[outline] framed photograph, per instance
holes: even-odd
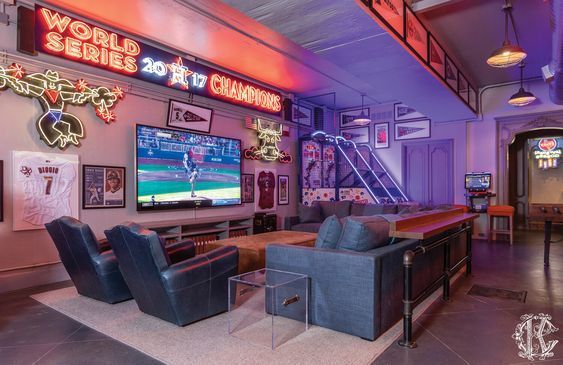
[[[445,52],[443,49],[432,35],[428,38],[430,39],[429,48],[429,65],[436,73],[441,79],[445,79]]]
[[[356,126],[360,126],[363,124],[354,123],[354,119],[360,115],[362,111],[363,111],[365,115],[370,116],[370,108],[362,108],[364,109],[358,108],[360,109],[355,109],[342,111],[339,113],[340,127],[341,128],[347,128]]]
[[[278,175],[278,205],[288,205],[289,203],[289,176],[287,175]]]
[[[369,126],[364,126],[366,127],[344,129],[340,131],[340,135],[346,139],[354,142],[357,144],[366,143],[370,142],[369,130]]]
[[[82,208],[85,209],[111,208],[124,208],[126,205],[125,199],[126,171],[125,167],[90,165],[83,165],[83,178],[82,187],[83,191]]]
[[[374,147],[377,149],[384,148],[388,148],[389,146],[389,123],[385,122],[387,123],[380,123],[374,124],[374,142],[375,140]]]
[[[254,174],[242,174],[241,177],[242,198],[241,201],[243,203],[253,203],[254,201]]]
[[[313,117],[313,113],[312,109],[301,105],[294,104],[292,107],[292,116],[291,120],[296,123],[307,126],[312,126]]]
[[[414,139],[427,138],[431,137],[431,124],[430,119],[422,119],[424,120],[411,121],[407,122],[395,123],[394,127],[395,129],[395,140],[409,140]]]
[[[168,112],[167,125],[171,127],[188,130],[206,133],[210,133],[213,111],[212,109],[207,108],[175,100],[170,100]]]
[[[428,38],[428,33],[424,26],[418,19],[412,10],[407,6],[406,9],[406,28],[405,41],[414,51],[425,63],[428,61],[428,46],[427,42]]]
[[[394,104],[394,120],[396,121],[400,121],[418,119],[425,118],[426,116],[421,113],[420,113],[413,108],[401,103],[398,103]]]
[[[3,180],[3,160],[0,160],[0,222],[3,222],[3,189]]]
[[[403,0],[387,0],[385,1],[372,1],[371,6],[371,11],[379,18],[397,35],[401,38],[404,38],[403,23],[404,13]]]
[[[446,54],[445,61],[445,79],[449,86],[457,93],[458,89],[458,69]]]
[[[277,186],[276,179],[276,169],[260,168],[255,168],[255,182],[257,198],[255,201],[255,212],[259,212],[272,211],[276,209],[276,190]]]
[[[79,156],[72,154],[63,154],[26,151],[13,151],[13,169],[12,173],[13,179],[13,231],[45,229],[45,224],[63,216],[70,216],[79,219],[79,183],[78,174]]]

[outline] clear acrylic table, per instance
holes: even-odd
[[[308,329],[308,303],[309,281],[306,275],[299,274],[269,269],[261,269],[229,278],[229,334],[248,341],[266,346],[274,349]]]

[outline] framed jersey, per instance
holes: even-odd
[[[276,178],[276,169],[257,168],[255,169],[256,189],[257,199],[255,199],[255,211],[258,212],[271,211],[276,209],[276,193],[277,189]]]
[[[78,155],[46,153],[23,151],[13,151],[13,231],[40,229],[45,229],[44,224],[64,215],[79,218]]]

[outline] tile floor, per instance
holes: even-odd
[[[505,242],[474,241],[474,265],[472,277],[459,279],[452,289],[451,301],[447,303],[437,300],[415,324],[414,336],[419,346],[414,349],[406,349],[393,344],[373,363],[377,365],[388,364],[449,364],[524,364],[529,362],[519,357],[517,348],[511,336],[523,313],[547,313],[553,316],[552,323],[561,330],[545,338],[563,340],[563,242],[552,244],[551,265],[547,270],[543,265],[543,238],[540,232],[519,232],[512,247]],[[160,364],[159,362],[125,345],[87,327],[29,298],[30,294],[72,285],[69,281],[0,295],[0,364]],[[525,303],[509,300],[470,296],[465,293],[475,284],[514,290],[527,290],[528,294]],[[554,358],[533,363],[563,364],[563,341],[554,347]],[[560,239],[562,234],[556,233],[552,239]]]

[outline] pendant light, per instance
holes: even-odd
[[[364,112],[364,98],[365,94],[362,94],[362,103],[361,112],[357,117],[353,119],[353,122],[360,125],[366,125],[370,123],[372,121],[371,120]]]
[[[493,67],[504,68],[514,66],[522,62],[522,60],[526,58],[527,54],[520,46],[512,12],[512,5],[506,0],[502,10],[505,12],[505,38],[502,46],[494,51],[487,60],[487,64]],[[509,20],[512,24],[512,28],[516,39],[516,45],[511,43],[508,36],[509,30],[509,25],[508,27]]]
[[[530,92],[524,90],[523,85],[523,70],[525,66],[523,62],[519,65],[520,69],[520,88],[518,92],[511,96],[508,102],[510,105],[519,107],[528,105],[536,100],[536,97]]]

